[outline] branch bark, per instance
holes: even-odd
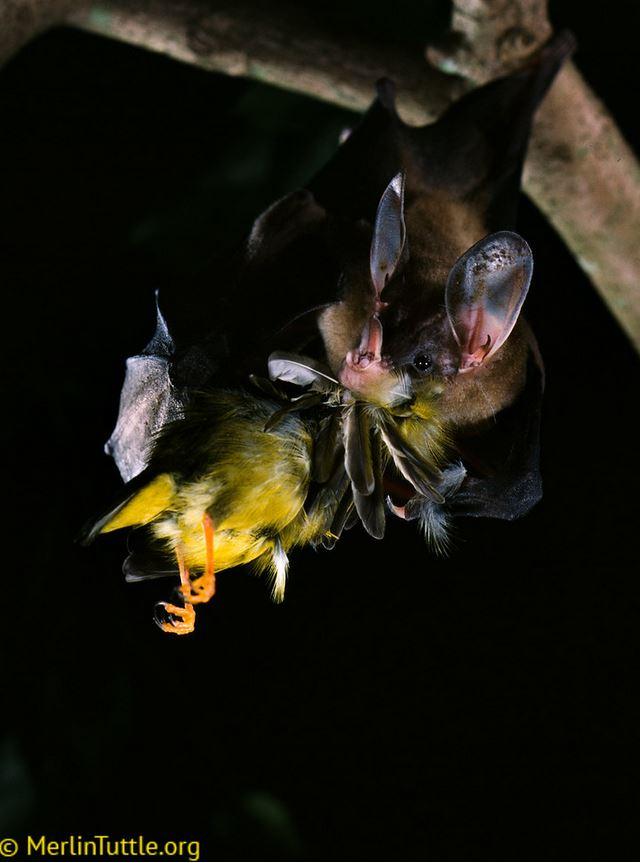
[[[391,72],[401,94],[402,106],[407,117],[416,122],[433,121],[452,99],[465,90],[465,83],[428,66],[421,51],[407,52],[403,47],[391,47],[383,42],[373,43],[322,30],[314,20],[285,0],[277,5],[259,0],[216,0],[215,5],[205,0],[100,0],[68,20],[80,28],[162,53],[175,59],[213,71],[250,78],[315,97],[357,111],[363,111],[373,99],[375,80]]]
[[[0,65],[7,61],[24,45],[40,33],[57,24],[63,23],[68,15],[79,10],[83,5],[88,4],[89,0],[0,0]]]
[[[161,53],[202,68],[257,79],[362,112],[371,101],[374,81],[385,74],[397,83],[399,111],[409,123],[429,123],[466,88],[489,79],[522,63],[551,33],[544,0],[455,0],[452,33],[446,44],[431,47],[427,52],[431,67],[421,54],[325,32],[296,9],[245,0],[216,2],[215,9],[204,0],[46,0],[9,0],[10,8],[36,9],[35,32],[60,19],[60,9],[73,10],[66,20],[72,25]],[[561,71],[537,116],[525,171],[524,187],[561,236],[640,352],[640,165],[604,107],[571,63]],[[28,37],[29,21],[12,30],[20,34],[14,48]],[[0,43],[0,60],[11,51],[11,37]]]
[[[524,188],[562,237],[636,347],[640,352],[640,165],[603,104],[597,98],[571,62],[561,70],[537,114],[524,173]],[[454,0],[451,33],[443,45],[427,48],[427,58],[436,67],[450,71],[479,84],[517,68],[548,39],[552,31],[547,14],[547,0]]]

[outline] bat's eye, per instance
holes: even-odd
[[[431,357],[427,354],[421,353],[415,356],[413,360],[413,365],[419,372],[424,373],[430,371],[433,365]]]

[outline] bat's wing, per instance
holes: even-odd
[[[377,97],[356,127],[340,146],[332,157],[311,180],[308,187],[320,205],[337,220],[354,222],[361,219],[373,223],[381,196],[392,177],[398,174],[402,168],[402,142],[409,127],[402,123],[395,110],[395,86],[386,78],[376,84]]]
[[[232,352],[238,366],[262,372],[266,356],[274,350],[298,351],[317,335],[316,315],[318,310],[338,299],[340,271],[332,240],[331,224],[326,211],[308,190],[298,190],[277,201],[256,219],[246,242],[242,263],[234,281],[235,297],[227,333]]]
[[[562,63],[575,47],[574,38],[564,31],[551,39],[528,65],[519,71],[471,91],[451,105],[436,122],[419,128],[406,125],[396,113],[394,85],[386,79],[378,83],[378,96],[357,128],[309,185],[317,202],[329,212],[352,220],[361,218],[373,222],[378,202],[390,179],[400,171],[405,172],[407,198],[439,190],[476,207],[488,230],[513,228],[520,185],[521,172],[534,113]]]
[[[542,481],[540,471],[540,423],[542,399],[544,387],[544,371],[536,353],[529,364],[526,385],[515,404],[500,413],[493,429],[475,438],[468,438],[461,442],[459,449],[464,464],[451,464],[443,470],[442,480],[438,488],[444,499],[442,503],[418,494],[399,509],[389,500],[390,509],[408,520],[418,519],[431,546],[437,551],[447,551],[451,517],[482,517],[513,521],[525,516],[542,498]]]
[[[153,337],[141,353],[127,359],[125,378],[121,392],[118,418],[113,432],[105,446],[106,453],[112,456],[124,481],[127,482],[143,471],[147,464],[153,439],[156,434],[166,423],[182,416],[184,404],[183,397],[173,384],[170,373],[175,348],[165,320],[160,310],[156,297],[156,329]]]
[[[487,517],[513,521],[526,515],[542,498],[542,481],[540,471],[540,425],[544,378],[542,367],[537,360],[530,359],[525,387],[514,404],[500,413],[494,428],[475,441],[471,439],[465,440],[462,455],[468,470],[466,478],[454,496],[447,501],[451,512],[457,516]]]
[[[575,50],[575,38],[565,30],[553,36],[528,65],[513,73],[472,91],[453,104],[435,124],[416,131],[409,139],[407,149],[415,158],[413,170],[427,179],[428,187],[448,188],[461,199],[474,203],[489,231],[514,228],[521,183],[521,175],[534,115],[563,62]]]

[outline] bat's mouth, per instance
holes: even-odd
[[[374,364],[382,362],[381,350],[382,346],[383,334],[382,326],[378,317],[374,314],[369,318],[364,327],[358,347],[348,352],[345,359],[345,365],[356,371],[360,372],[365,370]]]
[[[392,394],[397,382],[391,371],[391,365],[386,357],[382,357],[383,327],[376,313],[369,317],[364,326],[358,346],[347,353],[338,375],[341,384],[355,395],[373,403],[385,404],[396,397]]]

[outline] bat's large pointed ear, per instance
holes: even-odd
[[[386,284],[402,261],[406,248],[406,230],[404,216],[404,197],[405,177],[401,171],[391,181],[383,193],[378,206],[370,252],[370,265],[371,277],[378,298]]]
[[[447,314],[456,340],[461,350],[460,372],[468,371],[480,365],[495,354],[511,333],[527,294],[533,271],[533,260],[531,250],[523,238],[512,232],[504,231],[489,235],[477,243],[459,258],[449,274],[445,294]]]

